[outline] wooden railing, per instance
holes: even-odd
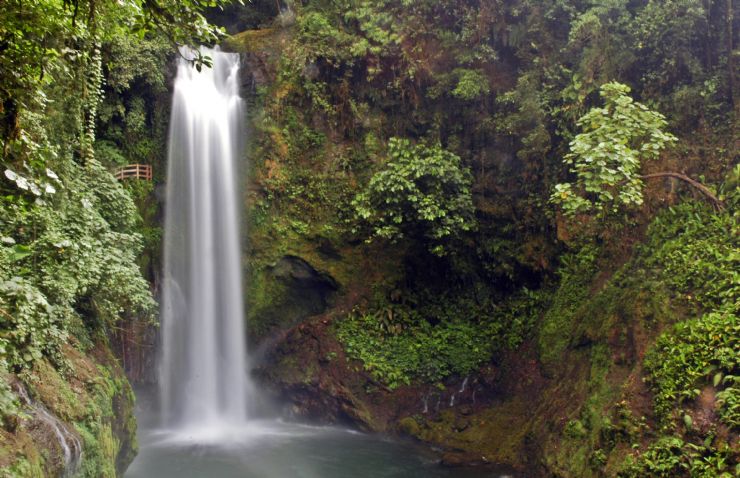
[[[144,164],[130,164],[125,166],[120,167],[115,170],[114,175],[118,180],[131,179],[139,179],[151,181],[153,176],[152,166]]]

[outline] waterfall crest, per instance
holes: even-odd
[[[246,422],[249,390],[242,292],[237,161],[242,152],[240,137],[243,133],[244,105],[238,90],[239,55],[203,48],[202,52],[212,58],[214,67],[198,71],[184,60],[180,60],[175,83],[169,134],[168,170],[164,246],[164,270],[161,311],[162,329],[162,354],[160,358],[160,384],[161,414],[166,428],[211,431],[242,426]],[[183,51],[183,56],[193,56],[191,51]]]

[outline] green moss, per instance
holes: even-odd
[[[276,40],[284,36],[284,31],[268,28],[256,30],[248,30],[232,36],[227,39],[222,43],[225,50],[243,53],[258,53],[268,51],[275,47]]]
[[[417,420],[413,417],[405,417],[398,422],[398,430],[401,432],[414,437],[418,437],[421,433],[421,428]]]
[[[121,378],[121,392],[114,397],[114,410],[115,418],[112,429],[115,437],[119,437],[121,441],[116,458],[116,469],[120,472],[126,469],[134,459],[138,452],[137,429],[137,422],[135,412],[135,398],[134,393],[128,382]]]
[[[436,420],[426,422],[420,435],[422,439],[435,443],[442,443],[447,447],[471,451],[492,463],[520,465],[524,462],[524,445],[529,428],[528,423],[531,417],[526,403],[520,400],[511,400],[499,404],[494,408],[484,409],[480,413],[469,416],[467,426],[462,431],[458,425],[458,418],[453,410],[444,410]]]
[[[542,320],[538,340],[538,347],[540,358],[546,371],[552,374],[561,363],[561,357],[573,339],[573,332],[580,308],[584,306],[590,296],[589,288],[596,269],[597,249],[588,246],[583,248],[577,253],[566,256],[562,259],[562,264],[558,272],[560,277],[560,284]]]
[[[250,337],[263,337],[271,328],[283,326],[286,316],[280,305],[285,302],[286,287],[269,274],[269,272],[263,269],[256,270],[252,269],[247,280],[249,291],[247,298],[247,323],[249,327]]]
[[[309,382],[312,378],[304,364],[299,364],[297,357],[294,355],[283,355],[271,370],[274,377],[286,383],[304,383]]]
[[[133,412],[134,395],[124,377],[114,378],[108,375],[109,369],[101,368],[103,378],[94,387],[94,398],[85,421],[74,423],[83,440],[84,456],[81,474],[86,477],[116,477],[118,471],[122,471],[132,460],[135,455],[137,447],[135,439],[136,424]]]
[[[76,428],[83,440],[83,444],[85,456],[80,471],[80,475],[84,477],[116,478],[115,459],[115,453],[117,449],[117,445],[116,441],[113,437],[110,425],[103,425],[95,424],[89,425],[77,424]]]
[[[64,377],[48,362],[43,361],[36,364],[30,380],[30,386],[35,395],[47,405],[57,416],[63,420],[74,420],[79,419],[84,416],[85,412],[86,396],[81,397],[72,388],[69,380]]]
[[[278,330],[285,330],[305,319],[325,312],[338,286],[332,277],[313,268],[311,264],[299,257],[293,256],[284,256],[273,265],[250,271],[247,321],[251,338],[258,340]]]

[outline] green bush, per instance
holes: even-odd
[[[466,69],[461,68],[454,71],[458,78],[457,84],[452,91],[452,95],[461,99],[471,101],[482,97],[489,94],[490,90],[488,79],[482,71]]]
[[[717,394],[717,403],[719,406],[720,419],[728,426],[736,430],[740,430],[740,378],[736,375],[730,375],[724,376],[720,373],[715,375],[717,383],[726,385],[726,388]]]
[[[649,378],[649,383],[655,391],[655,408],[660,418],[667,422],[674,417],[675,407],[683,402],[697,397],[703,381],[710,384],[710,378],[717,374],[736,374],[740,365],[740,321],[735,313],[727,311],[708,313],[700,318],[677,324],[670,332],[661,336],[655,346],[645,358],[645,368]],[[728,387],[732,392],[725,391],[725,395],[729,400],[725,405],[732,405],[732,398],[738,396],[735,381],[728,383]]]
[[[389,160],[382,169],[373,176],[364,191],[357,195],[353,202],[357,222],[369,228],[369,240],[380,238],[397,241],[406,237],[424,242],[431,253],[440,256],[447,254],[445,245],[451,240],[474,228],[475,222],[471,191],[471,174],[462,164],[458,156],[437,146],[413,145],[409,140],[393,138],[388,143]]]
[[[645,264],[660,271],[660,278],[678,295],[690,303],[695,303],[705,310],[712,310],[726,303],[737,309],[740,305],[740,225],[730,212],[715,214],[705,205],[694,203],[685,203],[663,211],[655,218],[648,231],[649,240],[645,247],[651,251]]]
[[[35,192],[4,183],[3,188],[12,193],[0,199],[0,238],[0,263],[5,265],[0,271],[0,355],[13,368],[24,368],[44,355],[61,366],[60,346],[66,341],[68,328],[79,318],[87,319],[89,325],[106,328],[114,324],[125,313],[146,318],[156,309],[148,286],[135,261],[141,247],[141,236],[131,232],[137,218],[137,211],[129,195],[110,173],[92,158],[83,168],[68,157],[57,160],[59,175],[49,170],[42,174],[55,185],[34,199]],[[29,171],[28,178],[43,176]]]
[[[663,437],[656,441],[643,453],[636,457],[629,457],[619,474],[618,478],[641,478],[645,477],[666,478],[686,477],[699,478],[730,478],[737,475],[737,463],[733,464],[733,451],[726,445],[719,449],[705,445],[696,445],[688,443],[677,437]]]
[[[740,426],[740,389],[737,378],[740,373],[740,282],[738,274],[738,225],[731,212],[714,213],[701,204],[687,203],[661,212],[649,228],[647,242],[642,248],[643,262],[686,308],[694,317],[674,325],[661,335],[646,356],[644,363],[647,382],[654,394],[654,407],[664,434],[642,454],[629,459],[621,477],[656,476],[728,477],[737,475],[738,456],[711,432],[700,436],[701,442],[690,440],[699,430],[693,430],[691,415],[682,410],[683,404],[695,400],[704,388],[710,386],[717,390],[719,421],[736,431]]]
[[[570,172],[576,175],[576,182],[557,184],[550,201],[561,206],[566,214],[612,211],[616,212],[622,207],[642,204],[642,181],[639,176],[642,161],[646,159],[656,159],[662,149],[671,143],[677,141],[676,137],[663,131],[667,124],[664,116],[635,101],[629,96],[630,88],[617,82],[603,84],[600,91],[606,105],[602,108],[593,108],[577,122],[582,131],[569,144],[570,151],[563,160],[570,166]]]
[[[727,385],[721,396],[725,397],[722,416],[737,427],[737,411],[733,407],[737,383],[731,378],[738,375],[740,351],[740,323],[738,316],[740,309],[740,255],[738,251],[738,225],[729,212],[713,214],[704,206],[686,203],[666,210],[655,219],[649,230],[649,240],[645,247],[650,252],[646,265],[657,271],[662,282],[668,285],[676,296],[699,311],[700,317],[680,323],[662,336],[646,357],[645,365],[649,381],[655,392],[656,411],[665,424],[669,423],[676,405],[697,396],[703,381],[709,383],[711,377],[718,377],[715,386]]]

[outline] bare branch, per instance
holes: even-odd
[[[644,180],[656,178],[669,177],[682,180],[687,183],[700,192],[708,199],[717,210],[723,210],[723,203],[712,191],[702,184],[684,174],[675,172],[660,172],[639,176],[639,178]]]

